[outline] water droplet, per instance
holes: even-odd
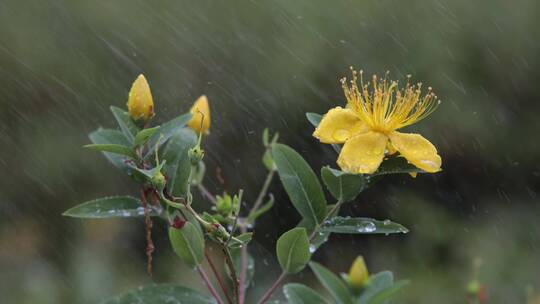
[[[357,230],[358,232],[363,233],[370,233],[375,231],[376,229],[376,227],[374,223],[372,222],[364,222],[366,223],[362,223],[361,225]]]
[[[387,225],[391,224],[391,221],[387,219],[383,221],[384,226],[385,225]]]
[[[314,253],[316,250],[317,249],[315,245],[311,244],[309,247],[309,251],[310,253]]]

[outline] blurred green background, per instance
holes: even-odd
[[[540,105],[540,3],[534,0],[330,1],[165,1],[120,0],[116,1],[6,0],[0,1],[0,292],[3,303],[93,303],[148,282],[176,282],[204,290],[195,275],[174,258],[161,225],[156,226],[155,278],[145,275],[144,224],[138,220],[82,221],[61,217],[62,211],[84,200],[112,194],[136,194],[136,187],[99,154],[80,148],[89,141],[86,134],[100,126],[114,127],[109,105],[124,107],[131,82],[142,72],[151,83],[159,123],[187,111],[198,95],[207,94],[212,106],[212,133],[206,140],[208,173],[205,182],[214,193],[245,188],[248,202],[253,200],[266,175],[260,160],[263,149],[259,138],[265,126],[281,133],[280,141],[298,149],[316,170],[326,164],[334,165],[336,156],[330,147],[318,144],[303,113],[322,112],[344,102],[338,78],[348,75],[350,64],[371,74],[389,71],[394,79],[403,79],[406,74],[433,87],[444,103],[430,118],[406,130],[421,133],[438,147],[443,159],[443,172],[413,179],[406,175],[388,177],[365,193],[343,213],[392,219],[410,228],[411,233],[401,236],[335,236],[313,258],[337,272],[345,272],[356,255],[363,253],[372,272],[388,269],[413,282],[395,303],[466,303],[465,287],[471,278],[473,260],[483,260],[478,278],[488,287],[489,303],[526,303],[526,289],[540,290],[540,206],[539,123]],[[275,208],[264,217],[257,228],[253,253],[258,259],[251,302],[279,272],[273,254],[276,236],[297,224],[299,218],[277,180],[270,188],[278,200]],[[312,287],[320,288],[308,270],[290,280],[307,280]],[[225,183],[215,176],[220,171]]]

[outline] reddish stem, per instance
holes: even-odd
[[[231,304],[233,303],[228,293],[222,278],[221,276],[214,265],[210,257],[207,252],[207,250],[206,249],[204,253],[207,261],[215,277],[218,282],[219,286],[226,298],[228,303]]]
[[[240,255],[241,260],[239,282],[239,294],[238,303],[240,304],[244,304],[245,299],[246,283],[247,271],[248,263],[248,259],[247,244],[244,244],[241,248],[241,257]],[[246,229],[244,225],[241,225],[240,229],[241,233],[245,233]]]
[[[208,277],[204,271],[201,266],[197,266],[197,270],[208,288],[213,297],[215,298],[218,304],[224,304],[221,298],[211,283]]]
[[[146,194],[146,190],[141,189],[141,199],[142,205],[144,209],[144,214],[145,220],[144,218],[146,229],[146,238],[147,244],[146,248],[147,262],[147,271],[150,277],[152,275],[152,261],[153,259],[152,254],[155,248],[153,243],[152,236],[152,231],[153,223],[150,217],[149,212],[148,203]]]

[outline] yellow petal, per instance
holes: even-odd
[[[210,112],[208,100],[206,96],[202,94],[195,102],[190,111],[193,115],[191,119],[188,123],[187,126],[192,129],[198,134],[202,132],[203,133],[208,133],[210,126]]]
[[[353,287],[357,288],[361,288],[365,286],[369,278],[369,274],[363,258],[362,256],[358,256],[355,260],[350,269],[349,272],[348,276],[349,282]]]
[[[360,133],[366,132],[367,128],[363,122],[358,117],[353,110],[347,108],[345,109],[341,107],[336,107],[329,110],[323,117],[320,123],[312,135],[319,139],[321,143],[336,144],[343,143],[352,137]]]
[[[419,134],[409,134],[397,132],[390,133],[389,137],[392,144],[400,153],[404,157],[412,164],[421,169],[427,172],[432,173],[440,171],[442,161],[440,156],[437,154],[437,150],[433,144]]]
[[[151,118],[154,114],[154,107],[153,100],[150,89],[149,85],[145,77],[141,73],[133,83],[131,88],[129,94],[127,105],[130,116],[135,120],[144,119],[142,120],[146,121]]]
[[[368,131],[368,132],[357,135],[348,140],[343,147],[340,153],[337,163],[343,171],[356,174],[369,174],[375,172],[378,168],[383,159],[388,138],[383,134],[378,132]]]

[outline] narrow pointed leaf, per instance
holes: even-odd
[[[139,199],[128,196],[112,196],[97,199],[86,202],[69,209],[62,214],[65,216],[79,218],[93,219],[110,218],[115,218],[122,217],[120,218],[135,217],[143,217],[146,212]],[[162,212],[161,207],[150,206],[148,210],[150,216],[158,216]]]
[[[121,131],[109,129],[99,129],[89,134],[89,137],[92,143],[97,144],[115,144],[125,146],[129,146],[130,144],[125,137]],[[126,172],[127,167],[124,160],[125,159],[123,156],[111,153],[103,152],[104,156],[116,167]]]
[[[330,303],[325,299],[313,289],[307,286],[301,284],[295,283],[289,283],[291,284],[286,284],[283,288],[284,293],[287,299],[289,304],[325,304]]]
[[[373,297],[380,292],[390,287],[394,284],[394,280],[393,273],[389,271],[383,271],[376,274],[370,276],[369,280],[367,284],[364,288],[359,298],[359,303],[365,304]]]
[[[186,196],[188,189],[189,179],[191,171],[191,164],[188,153],[189,149],[195,146],[197,142],[197,138],[195,134],[191,129],[184,128],[179,130],[171,137],[164,150],[162,158],[166,160],[165,171],[167,178],[167,190],[170,195],[177,197],[182,197]]]
[[[158,149],[166,142],[175,134],[181,129],[184,128],[187,123],[191,118],[192,114],[188,113],[177,117],[161,125],[159,130],[152,135],[147,141],[148,145],[148,149],[146,155],[143,157],[147,158],[155,153],[156,145]]]
[[[96,151],[105,152],[126,156],[131,158],[135,158],[136,156],[132,149],[126,146],[119,145],[113,144],[89,144],[91,145],[86,145],[83,147]]]
[[[111,106],[110,108],[122,132],[131,145],[134,141],[135,136],[139,131],[139,129],[129,114],[129,113],[115,106]]]
[[[382,290],[377,293],[366,302],[366,304],[385,304],[389,303],[389,300],[393,297],[406,286],[409,284],[409,280],[404,280],[396,282],[393,286],[392,284],[392,286]]]
[[[142,145],[155,133],[160,130],[160,126],[155,127],[143,129],[137,133],[134,139],[134,145],[137,146]]]
[[[329,270],[323,266],[315,262],[308,263],[318,279],[321,283],[327,290],[336,302],[338,304],[352,304],[351,295],[347,287],[343,281]]]
[[[400,224],[387,220],[382,221],[369,218],[364,218],[360,217],[356,218],[348,217],[335,217],[325,221],[320,231],[327,232],[353,234],[384,234],[403,233],[407,233],[409,230]]]
[[[291,274],[297,273],[303,269],[309,261],[311,256],[309,249],[309,239],[305,228],[294,228],[283,234],[277,241],[276,250],[278,261],[283,270],[288,273]]]
[[[182,304],[186,303],[195,304],[213,304],[217,303],[216,300],[209,296],[200,293],[200,292],[190,288],[169,284],[153,284],[147,286],[141,287],[110,299],[103,302],[100,304],[127,304],[140,303],[163,304]]]
[[[281,144],[274,144],[272,147],[272,155],[275,163],[282,183],[293,205],[302,216],[309,221],[312,226],[319,223],[325,215],[327,203],[320,184],[314,172],[303,158],[298,153],[288,146]]]

